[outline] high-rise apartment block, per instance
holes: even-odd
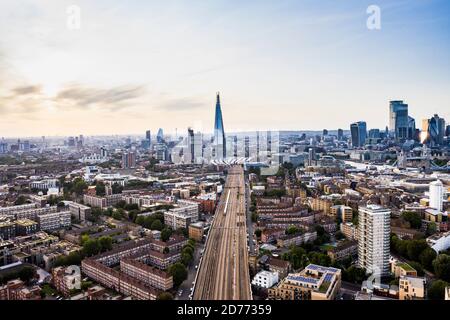
[[[365,207],[359,207],[358,226],[358,258],[359,266],[365,269],[368,274],[373,274],[379,276],[389,275],[390,241],[390,210],[376,205],[368,205]]]

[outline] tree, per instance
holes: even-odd
[[[308,256],[307,258],[306,251],[301,247],[293,246],[290,250],[282,255],[282,259],[285,260],[289,261],[292,265],[294,269],[298,269],[302,267],[304,267],[307,262]]]
[[[96,187],[96,195],[99,196],[105,196],[106,192],[106,190],[105,185],[101,182],[97,182]]]
[[[172,300],[174,299],[173,295],[169,292],[164,292],[160,293],[157,297],[157,300]]]
[[[118,201],[114,206],[117,208],[121,208],[122,209],[126,206],[126,202],[123,200]]]
[[[137,216],[135,222],[137,224],[143,226],[145,219],[145,217],[143,216]]]
[[[192,248],[190,245],[187,245],[183,247],[182,252],[186,252],[192,256],[194,252],[193,246]]]
[[[90,235],[84,234],[82,236],[81,234],[80,244],[83,246],[86,242],[87,241],[90,239],[89,236]]]
[[[124,212],[123,209],[118,209],[114,211],[112,215],[112,218],[118,220],[122,220],[123,216],[124,216]]]
[[[422,222],[422,220],[420,214],[416,212],[410,211],[406,211],[402,213],[402,218],[406,221],[410,223],[411,228],[418,229],[420,229]]]
[[[343,280],[354,283],[358,283],[359,284],[366,279],[366,273],[365,269],[360,268],[353,265],[348,268],[349,269],[344,270],[343,275]]]
[[[436,223],[433,222],[429,224],[426,231],[426,235],[429,236],[430,236],[436,233],[437,232],[437,228]]]
[[[345,238],[345,236],[341,231],[337,231],[335,234],[335,238],[338,240],[341,240]]]
[[[108,236],[103,236],[98,239],[100,250],[102,252],[107,251],[112,249],[112,238]]]
[[[163,229],[163,225],[160,220],[154,220],[152,224],[151,225],[150,229],[152,230],[156,230],[161,231]],[[170,238],[170,235],[169,236]]]
[[[447,282],[450,282],[450,256],[449,256],[445,254],[441,254],[432,262],[435,273],[438,278],[443,280]]]
[[[437,280],[433,282],[428,290],[428,298],[431,300],[443,300],[444,298],[445,291],[445,287],[448,286],[448,283],[442,280]]]
[[[255,223],[257,222],[258,218],[258,214],[256,212],[252,212],[251,215],[251,221]]]
[[[300,229],[295,226],[292,225],[290,226],[286,229],[285,234],[290,235],[295,234],[301,231],[300,230]]]
[[[413,240],[407,243],[407,254],[409,259],[415,261],[419,261],[419,257],[423,251],[429,247],[426,241],[427,240],[421,239],[423,240]]]
[[[256,237],[259,238],[261,237],[262,231],[260,229],[256,229],[254,233],[255,233]]]
[[[111,189],[112,187],[112,193],[114,194],[118,194],[122,193],[123,189],[123,187],[117,183],[113,183]]]
[[[183,251],[181,255],[181,259],[182,263],[186,266],[188,266],[193,259],[193,257],[189,252]]]
[[[161,235],[161,240],[165,242],[169,240],[171,235],[172,235],[172,230],[169,228],[164,228],[163,230],[162,228]]]
[[[187,279],[187,277],[188,273],[186,268],[182,263],[178,262],[170,266],[168,271],[171,276],[173,277],[173,281],[175,286],[179,286],[183,281]]]
[[[409,264],[409,265],[417,271],[418,276],[422,276],[424,275],[424,271],[422,265],[420,263],[413,261],[411,261],[407,263]]]
[[[27,198],[25,196],[21,195],[16,199],[16,200],[14,204],[17,205],[22,205],[26,203],[27,202]]]
[[[18,272],[18,276],[22,281],[27,282],[28,282],[35,277],[36,273],[34,268],[30,266],[25,266]]]
[[[419,258],[420,262],[424,268],[429,269],[427,270],[432,270],[433,266],[433,261],[436,257],[437,256],[436,252],[432,248],[428,247],[420,254]]]
[[[83,246],[83,251],[84,255],[89,256],[87,257],[92,256],[98,253],[99,253],[100,249],[101,249],[100,245],[98,241],[93,239],[90,239],[86,241]]]
[[[138,204],[132,203],[134,204],[126,204],[124,207],[124,209],[129,211],[132,210],[139,210],[139,208]]]
[[[87,183],[81,178],[76,178],[74,181],[72,189],[73,192],[79,196],[83,194],[83,193],[88,187]]]

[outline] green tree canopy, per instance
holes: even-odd
[[[415,229],[420,229],[422,222],[422,220],[420,214],[416,212],[410,211],[406,211],[402,213],[402,217],[405,221],[409,222],[411,227]]]
[[[156,230],[161,231],[163,229],[163,225],[161,221],[159,220],[154,220],[151,225],[150,229],[152,230]],[[170,238],[170,235],[169,236]]]
[[[431,300],[443,300],[445,295],[445,287],[448,286],[448,283],[442,280],[435,280],[431,285],[428,290],[428,298]]]
[[[438,278],[443,280],[447,282],[450,282],[450,256],[445,254],[441,254],[432,262],[434,269],[435,273]]]
[[[171,235],[172,235],[172,230],[169,228],[165,228],[161,230],[161,240],[165,242],[169,240]]]
[[[171,276],[173,277],[174,284],[177,288],[185,279],[186,281],[188,273],[184,264],[178,262],[170,266],[168,271]]]

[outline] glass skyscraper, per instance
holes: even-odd
[[[223,121],[220,100],[220,95],[218,91],[217,96],[215,112],[214,133],[214,152],[215,150],[214,157],[217,159],[222,159],[226,157],[226,142]]]
[[[405,140],[412,137],[408,137],[409,120],[408,113],[408,105],[403,102],[404,101],[398,100],[400,101],[390,101],[389,116],[389,130],[394,136],[396,140]]]
[[[366,122],[362,121],[360,121],[355,123],[351,124],[350,128],[351,134],[351,139],[353,147],[360,147],[364,146],[366,138],[367,138],[367,127]]]

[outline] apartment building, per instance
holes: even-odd
[[[16,235],[19,236],[27,236],[31,234],[33,234],[39,231],[39,224],[36,222],[29,219],[21,219],[15,221],[16,227]]]
[[[426,280],[425,278],[413,276],[401,276],[399,280],[399,300],[421,300],[425,298]]]
[[[64,267],[57,267],[52,270],[52,282],[56,289],[60,292],[66,297],[70,296],[71,290],[78,289],[81,283],[81,274],[73,272],[69,269]]]
[[[17,278],[16,280],[12,280],[8,281],[6,285],[0,286],[0,300],[41,300],[40,293],[41,289],[37,286],[33,286],[30,288],[26,287],[25,283]]]
[[[7,216],[19,211],[23,211],[37,208],[37,204],[33,203],[29,204],[26,204],[14,206],[4,207],[0,207],[0,217],[3,216]]]
[[[0,221],[0,238],[4,240],[8,240],[15,237],[16,235],[16,226],[15,222],[11,221],[8,219],[3,219],[5,220]]]
[[[357,240],[358,238],[357,226],[350,222],[340,223],[340,230],[348,240]]]
[[[188,230],[189,234],[189,238],[191,238],[197,241],[202,241],[204,233],[204,223],[202,222],[198,222],[194,223],[191,223],[189,226]]]
[[[373,274],[381,276],[389,275],[390,241],[390,210],[376,205],[368,205],[365,207],[360,207],[359,210],[358,223],[358,262],[360,267],[365,269],[368,274]]]
[[[336,268],[319,266],[320,265],[311,264],[299,273],[291,273],[276,286],[268,290],[268,296],[270,300],[334,300],[341,286],[341,270]]]
[[[353,218],[353,209],[350,207],[342,205],[338,205],[336,206],[332,206],[331,209],[331,214],[336,217],[338,217],[340,218],[342,222],[351,222]]]
[[[311,204],[311,206],[312,210],[316,211],[320,211],[327,215],[330,215],[331,213],[331,208],[333,204],[332,200],[329,199],[324,197],[319,197],[321,198],[316,198],[312,199]]]
[[[396,279],[397,278],[404,276],[417,276],[417,271],[407,263],[405,262],[401,262],[396,260],[391,263],[391,271],[394,275]]]
[[[173,277],[166,272],[154,267],[145,264],[139,261],[128,258],[120,260],[120,270],[124,273],[148,285],[165,291],[173,288]]]
[[[162,291],[147,285],[126,274],[114,269],[107,267],[100,262],[93,259],[84,259],[82,262],[82,270],[85,275],[106,287],[114,290],[125,295],[131,296],[138,300],[156,300],[157,297]]]
[[[91,212],[91,208],[85,205],[80,204],[70,201],[66,201],[65,204],[68,205],[70,211],[72,216],[73,217],[78,220],[82,222],[83,222],[90,216]]]
[[[198,203],[192,201],[184,200],[178,200],[177,206],[164,213],[164,219],[165,225],[170,226],[174,230],[181,228],[187,228],[190,224],[198,221],[199,215],[199,207]]]
[[[44,231],[53,231],[58,230],[63,228],[67,228],[71,226],[71,211],[62,211],[60,212],[54,212],[50,213],[38,214],[37,219],[40,229]]]
[[[269,261],[266,264],[271,272],[277,272],[279,276],[279,279],[282,279],[286,277],[291,270],[291,265],[289,261],[278,259],[271,257]]]
[[[83,201],[85,205],[89,205],[92,207],[98,207],[102,209],[113,206],[122,200],[122,194],[113,194],[102,197],[101,197],[94,195],[85,194],[83,197]]]
[[[252,285],[263,288],[269,288],[278,283],[279,277],[278,273],[264,270],[259,272],[254,276],[254,277],[252,281]]]
[[[317,232],[315,231],[313,232],[298,233],[289,235],[284,235],[280,236],[277,240],[277,244],[279,247],[283,247],[288,248],[293,245],[298,246],[302,244],[307,242],[311,242],[317,239]]]
[[[327,254],[332,260],[333,261],[340,261],[348,258],[357,256],[358,250],[358,243],[355,241],[347,241],[339,243],[336,247],[335,247],[328,251]]]

